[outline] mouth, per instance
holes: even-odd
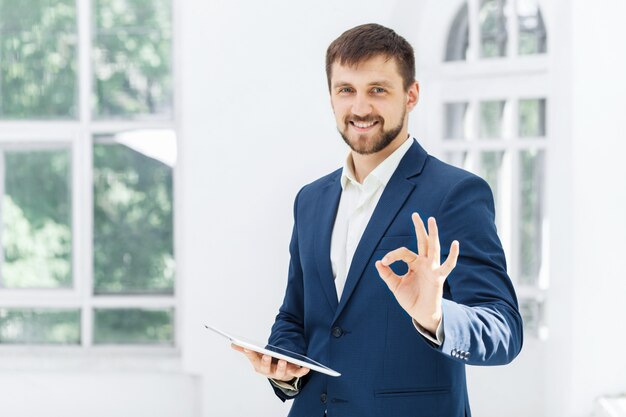
[[[377,121],[369,121],[365,122],[361,121],[356,121],[352,120],[348,122],[356,131],[361,133],[370,131],[371,130],[377,125],[380,123]]]

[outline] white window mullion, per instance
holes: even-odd
[[[507,17],[506,22],[506,27],[508,36],[507,47],[507,56],[515,60],[518,55],[518,35],[517,12],[517,6],[516,4],[517,0],[508,0],[505,7],[505,16]]]
[[[181,277],[181,247],[182,237],[180,233],[182,228],[179,222],[181,219],[180,213],[183,212],[181,205],[181,193],[182,187],[179,183],[181,165],[179,164],[181,152],[180,130],[181,112],[181,94],[182,88],[177,88],[179,78],[182,73],[182,48],[179,28],[182,28],[182,13],[180,13],[181,8],[178,0],[172,0],[171,4],[172,18],[172,48],[173,52],[172,57],[172,76],[174,89],[173,100],[173,113],[175,124],[173,128],[176,136],[177,156],[178,162],[174,165],[172,174],[173,188],[173,205],[174,209],[173,218],[174,254],[176,265],[174,284],[174,326],[173,341],[176,348],[180,347],[182,338],[181,331],[184,328],[181,290],[183,283]]]
[[[76,309],[81,307],[81,301],[77,298],[72,290],[45,290],[23,289],[5,289],[0,296],[0,307],[21,308],[72,308]]]
[[[81,300],[83,292],[83,282],[82,282],[84,262],[84,252],[83,231],[84,227],[83,218],[83,209],[82,204],[83,189],[81,181],[81,176],[83,169],[81,165],[82,161],[82,153],[79,130],[77,131],[72,139],[71,148],[70,178],[71,184],[71,223],[72,227],[71,231],[72,239],[72,291],[76,300]]]
[[[475,146],[476,143],[479,143],[478,139],[480,139],[480,101],[476,98],[472,98],[468,103],[468,108],[467,110],[469,113],[467,117],[469,121],[469,125],[467,129],[468,136],[466,142]]]
[[[77,209],[74,215],[79,219],[80,227],[77,231],[76,240],[82,243],[74,255],[80,258],[80,267],[77,271],[76,278],[77,285],[80,291],[82,303],[81,318],[81,342],[84,347],[91,346],[92,336],[91,302],[93,245],[92,238],[92,209],[93,193],[91,185],[92,175],[91,151],[90,146],[91,140],[89,128],[91,120],[92,65],[91,59],[92,41],[92,5],[90,0],[77,0],[78,17],[79,79],[79,107],[80,131],[76,139],[79,158],[75,163],[74,177],[77,185],[75,197]]]
[[[4,196],[5,172],[4,149],[0,146],[0,290],[2,290],[4,286],[3,283],[2,268],[4,260],[4,255],[3,238],[4,234],[3,225],[4,225],[2,216],[3,212]]]
[[[92,20],[91,0],[77,0],[78,32],[78,53],[79,61],[78,65],[79,95],[78,99],[79,109],[78,113],[80,122],[84,126],[88,125],[91,120],[91,98],[92,76],[91,49],[92,37],[91,26]]]
[[[520,260],[521,238],[520,227],[521,223],[519,217],[521,212],[520,208],[521,200],[521,189],[520,184],[521,180],[520,169],[520,159],[519,155],[520,151],[517,149],[512,149],[510,153],[511,169],[511,181],[510,185],[511,193],[511,205],[510,209],[511,217],[511,244],[510,261],[511,265],[509,274],[515,283],[519,285],[521,269]]]
[[[148,308],[146,309],[168,308],[175,307],[176,303],[174,297],[168,296],[156,296],[152,297],[138,296],[132,296],[116,297],[110,296],[112,297],[97,297],[92,300],[92,306],[96,308]]]
[[[467,63],[473,63],[479,60],[481,44],[480,37],[480,24],[479,20],[480,0],[468,0],[468,11],[469,33],[469,46],[467,54]]]
[[[80,158],[77,170],[81,174],[78,180],[81,197],[78,203],[81,223],[80,237],[81,245],[80,252],[81,256],[80,283],[80,290],[82,302],[81,329],[82,342],[83,346],[90,346],[91,344],[93,331],[92,326],[92,315],[93,259],[93,186],[91,132],[87,129],[81,129],[81,133],[79,138]]]

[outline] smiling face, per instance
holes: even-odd
[[[364,155],[375,154],[387,148],[394,140],[403,141],[408,136],[408,113],[414,108],[418,98],[418,84],[414,83],[405,91],[403,79],[398,70],[395,59],[390,59],[383,55],[377,55],[356,65],[342,65],[337,62],[333,63],[330,82],[331,103],[335,116],[338,130],[344,140],[354,152]]]

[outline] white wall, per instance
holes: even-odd
[[[626,344],[626,304],[624,299],[626,295],[626,183],[624,119],[626,90],[626,51],[624,47],[626,3],[619,0],[599,0],[591,4],[582,0],[574,0],[572,11],[572,71],[572,130],[573,168],[571,173],[573,182],[573,254],[574,274],[572,324],[572,378],[574,382],[572,394],[572,415],[581,416],[589,412],[589,402],[601,394],[626,392],[626,356],[621,352]]]
[[[4,416],[19,417],[47,416],[52,417],[84,416],[95,417],[128,416],[160,416],[167,417],[200,415],[199,395],[195,379],[178,373],[143,372],[129,371],[66,371],[62,370],[46,371],[37,370],[25,371],[4,371],[0,375],[0,414]]]
[[[183,0],[183,91],[181,167],[183,171],[182,194],[182,242],[185,312],[189,319],[184,330],[185,362],[188,369],[198,372],[204,377],[204,415],[237,416],[247,415],[268,416],[286,415],[288,407],[275,398],[267,382],[253,372],[246,360],[230,350],[222,340],[202,330],[202,323],[207,322],[266,340],[283,295],[286,280],[293,199],[301,186],[337,168],[348,151],[336,131],[329,104],[324,68],[325,51],[329,43],[343,31],[357,24],[373,21],[391,25],[399,10],[395,3],[357,0],[339,2],[327,1],[303,3],[290,1],[238,2],[224,1],[200,2]]]

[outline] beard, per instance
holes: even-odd
[[[367,155],[376,153],[386,148],[399,135],[403,128],[406,115],[405,109],[397,126],[385,131],[384,119],[379,116],[360,117],[353,115],[347,116],[344,120],[344,130],[338,129],[339,133],[346,144],[355,152],[362,155]],[[367,135],[357,134],[357,140],[351,141],[348,137],[348,133],[351,121],[362,122],[366,123],[371,122],[378,122],[381,127],[380,131],[368,141]]]

